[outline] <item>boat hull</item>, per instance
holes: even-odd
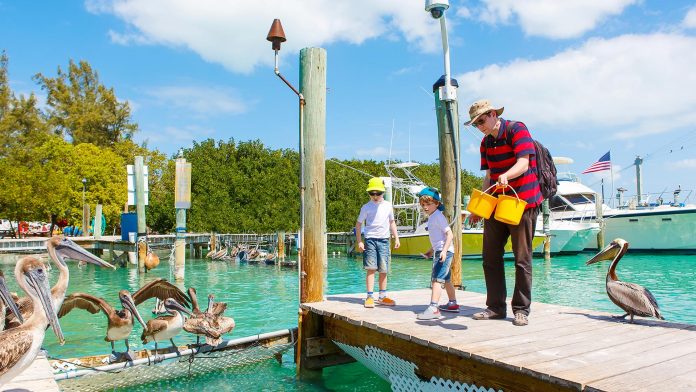
[[[422,257],[422,253],[426,252],[431,246],[427,232],[425,233],[399,234],[400,244],[400,248],[396,249],[392,246],[392,255],[401,256],[413,256]],[[462,258],[480,258],[483,244],[483,230],[477,229],[466,230],[462,234]],[[533,249],[543,243],[544,237],[542,234],[536,234],[533,240]],[[506,253],[512,253],[512,245],[509,239],[504,249]]]

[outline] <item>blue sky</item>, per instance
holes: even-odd
[[[226,1],[218,0],[16,1],[0,0],[0,46],[9,56],[10,85],[17,94],[42,93],[31,79],[38,72],[54,77],[59,66],[65,69],[70,59],[88,61],[98,72],[103,84],[114,88],[119,98],[129,102],[140,129],[135,138],[168,154],[205,138],[247,140],[260,138],[268,147],[297,149],[297,101],[292,92],[273,75],[273,52],[265,38],[273,18],[281,18],[288,40],[281,51],[281,72],[297,87],[300,48],[321,46],[327,50],[327,157],[387,160],[391,148],[393,159],[433,162],[437,159],[436,121],[431,86],[443,72],[439,23],[424,12],[422,0],[284,0]],[[453,76],[459,81],[460,122],[466,122],[469,103],[484,97],[506,108],[502,117],[526,122],[532,133],[556,155],[574,158],[574,164],[559,166],[559,170],[580,172],[611,149],[615,187],[623,186],[635,193],[635,169],[631,166],[637,154],[643,157],[643,189],[652,192],[672,191],[677,185],[696,190],[696,3],[687,1],[619,0],[452,0],[447,15]],[[479,131],[462,126],[462,165],[477,174]],[[599,174],[582,175],[583,182],[599,190]]]

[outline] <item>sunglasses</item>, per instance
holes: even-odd
[[[486,113],[480,116],[478,120],[472,124],[476,127],[479,127],[485,123],[486,119],[489,115],[489,113]]]
[[[373,191],[374,192],[369,192],[369,195],[372,196],[380,196],[384,193],[383,192]]]

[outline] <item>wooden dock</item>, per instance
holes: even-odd
[[[45,356],[39,355],[31,365],[9,383],[0,387],[0,391],[5,392],[29,392],[50,392],[54,391],[58,392],[60,390],[54,378],[53,369]]]
[[[322,302],[301,304],[307,314],[302,318],[318,332],[314,340],[328,338],[371,369],[394,384],[409,385],[405,390],[427,388],[417,383],[461,383],[506,391],[696,391],[696,325],[682,324],[637,318],[635,324],[611,318],[607,313],[533,302],[528,327],[512,326],[512,310],[506,320],[473,320],[470,315],[485,308],[485,294],[458,291],[457,296],[461,307],[461,313],[444,313],[441,319],[433,321],[418,321],[415,315],[424,309],[430,298],[430,289],[391,292],[398,306],[367,309],[362,306],[364,294],[332,295]],[[321,351],[304,353],[304,361],[320,363],[323,355],[336,349],[326,349],[326,343]]]

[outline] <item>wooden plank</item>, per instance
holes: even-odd
[[[44,392],[59,391],[58,385],[53,378],[53,370],[45,356],[39,355],[30,366],[14,378],[11,382],[0,387],[0,391],[7,392],[27,391],[38,392]]]
[[[645,391],[658,389],[660,390],[673,392],[686,391],[694,391],[690,385],[684,385],[679,383],[674,380],[677,376],[684,377],[692,377],[688,375],[696,370],[696,352],[691,354],[683,355],[629,372],[620,374],[591,383],[588,387],[588,391],[615,391],[619,392],[626,391]]]

